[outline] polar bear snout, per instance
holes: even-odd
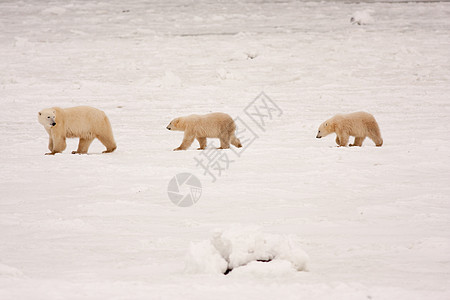
[[[171,130],[176,130],[174,131],[178,130],[176,126],[178,123],[177,124],[176,120],[177,119],[173,120],[167,125],[166,129]]]
[[[54,126],[56,125],[55,118],[54,116],[50,117],[50,116],[46,118],[48,118],[49,126],[53,127]]]
[[[320,135],[320,131],[319,131],[316,136],[316,138],[321,138],[323,136]]]

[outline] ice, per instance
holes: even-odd
[[[50,7],[43,10],[42,11],[43,14],[57,15],[61,15],[65,13],[66,11],[66,9],[62,7]]]
[[[22,277],[25,275],[18,269],[13,267],[0,263],[0,278],[6,278],[4,277],[11,278],[18,277]]]
[[[229,79],[235,79],[235,76],[228,70],[224,68],[218,68],[216,72],[220,79],[224,80]]]
[[[294,276],[295,271],[292,267],[292,265],[289,261],[283,260],[272,260],[274,261],[264,262],[253,261],[249,263],[244,267],[234,269],[229,275],[233,277],[262,278],[272,279],[276,278],[277,280],[284,277],[290,277]]]
[[[306,266],[308,257],[299,246],[293,248],[293,242],[287,238],[273,235],[264,234],[258,230],[246,228],[241,228],[240,226],[224,231],[219,231],[215,232],[211,242],[228,263],[228,268],[231,269],[246,265],[250,262],[255,261],[269,261],[278,259],[287,260],[299,271],[306,270]]]
[[[171,71],[165,71],[164,77],[162,78],[160,86],[164,88],[172,88],[181,87],[182,85],[182,80],[176,75]]]
[[[212,245],[210,241],[206,240],[198,243],[192,242],[190,245],[188,253],[185,260],[185,271],[188,273],[201,273],[220,274],[224,274],[228,268],[228,264],[226,260],[220,254],[216,248]]]
[[[239,226],[235,226],[226,230],[216,230],[213,235],[210,242],[206,241],[199,243],[192,243],[186,261],[186,269],[189,272],[210,273],[222,273],[244,267],[253,262],[264,262],[281,261],[289,263],[291,268],[297,271],[303,271],[307,270],[307,262],[309,258],[299,245],[287,237],[268,234],[263,233],[259,230],[252,227]],[[285,263],[275,263],[270,265],[269,269],[275,266],[280,266],[284,270]],[[259,270],[258,264],[252,265],[251,270]]]
[[[372,15],[373,14],[373,10],[365,10],[361,11],[357,11],[351,15],[350,21],[352,24],[363,25],[372,24],[374,21],[374,19]]]

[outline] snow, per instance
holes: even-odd
[[[330,299],[449,299],[450,254],[450,152],[450,101],[450,2],[404,3],[333,1],[169,1],[5,1],[0,2],[0,106],[3,112],[0,124],[0,299]],[[195,162],[201,151],[171,151],[181,143],[182,134],[165,130],[170,120],[181,115],[222,111],[244,120],[258,137],[239,157],[232,150],[224,151],[233,161],[214,183]],[[98,140],[92,144],[89,155],[71,155],[78,142],[71,139],[64,154],[46,157],[48,136],[36,119],[39,109],[55,106],[92,105],[105,111],[111,121],[119,149],[106,156]],[[289,260],[251,261],[225,275],[210,272],[225,268],[211,243],[216,227],[226,234],[233,223],[245,234],[247,226],[259,226],[264,238],[272,236],[289,240],[309,255],[308,272],[297,271]],[[362,110],[372,113],[378,121],[385,144],[379,148],[367,139],[361,148],[336,148],[333,136],[315,140],[318,125],[332,115]],[[195,174],[202,182],[201,199],[192,207],[177,207],[168,199],[167,184],[177,174],[185,172]],[[243,111],[263,91],[282,110],[261,129]],[[348,22],[355,12],[370,11],[374,22],[363,27]],[[240,241],[236,232],[231,240],[245,251],[248,237]],[[198,253],[197,260],[188,261],[190,253]]]
[[[185,273],[194,273],[217,274],[223,274],[227,271],[228,267],[228,263],[220,253],[219,253],[217,249],[210,241],[206,240],[201,242],[191,243],[188,253],[185,259]]]
[[[186,271],[192,273],[198,272],[199,273],[226,274],[237,269],[248,268],[254,272],[260,269],[269,274],[280,270],[284,272],[286,268],[286,261],[294,271],[303,271],[307,270],[308,255],[293,240],[288,237],[265,234],[259,230],[251,227],[244,227],[236,225],[226,230],[216,230],[213,235],[210,242],[206,241],[191,244],[186,261]],[[257,262],[271,262],[263,267],[259,267]],[[264,269],[267,265],[271,266],[268,271]]]

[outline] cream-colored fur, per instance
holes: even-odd
[[[182,143],[179,147],[174,149],[174,151],[188,149],[195,139],[197,139],[200,145],[199,150],[205,149],[207,145],[207,138],[219,138],[221,145],[219,149],[226,149],[230,147],[230,143],[237,147],[242,147],[240,140],[235,135],[236,126],[232,118],[228,114],[222,113],[212,113],[204,115],[191,115],[177,118],[171,121],[167,127],[168,130],[184,131],[184,137]]]
[[[38,122],[43,125],[49,135],[49,143],[48,147],[51,152],[45,155],[53,155],[56,153],[60,153],[66,149],[66,138],[80,138],[78,148],[73,154],[86,154],[90,145],[95,138],[98,138],[107,149],[102,153],[113,152],[116,148],[116,144],[113,135],[111,126],[108,118],[104,112],[95,108],[87,106],[80,106],[64,109],[57,107],[49,108],[41,110],[38,114]]]
[[[354,143],[348,146],[361,146],[365,138],[368,137],[378,146],[382,146],[383,140],[381,136],[379,127],[373,115],[366,112],[354,112],[356,113],[344,114],[339,114],[322,123],[319,128],[316,138],[324,137],[331,133],[336,133],[336,143],[340,146],[346,146],[351,135],[355,137]]]

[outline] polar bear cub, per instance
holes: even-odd
[[[79,106],[65,109],[57,107],[48,108],[41,110],[38,114],[38,121],[45,129],[49,135],[49,143],[48,147],[51,152],[45,155],[53,155],[56,153],[60,153],[66,149],[66,138],[79,138],[79,142],[78,149],[71,154],[86,154],[90,145],[96,137],[107,148],[103,153],[113,152],[116,148],[116,144],[113,135],[111,125],[108,118],[104,112],[95,108],[87,106]]]
[[[353,113],[336,115],[324,122],[320,126],[316,138],[324,137],[332,133],[336,133],[336,143],[340,146],[346,146],[351,135],[355,137],[354,143],[348,146],[361,146],[365,138],[368,137],[373,140],[373,141],[377,147],[382,146],[383,140],[381,136],[379,127],[373,115],[366,112],[355,112]]]
[[[185,116],[173,119],[166,128],[169,130],[180,131],[184,131],[184,137],[180,146],[173,151],[188,149],[196,138],[200,146],[197,150],[202,150],[206,148],[207,144],[207,138],[219,138],[221,144],[219,149],[227,149],[230,147],[230,143],[237,147],[242,147],[240,140],[235,135],[236,126],[233,119],[228,114],[217,112],[204,115],[193,115]]]

